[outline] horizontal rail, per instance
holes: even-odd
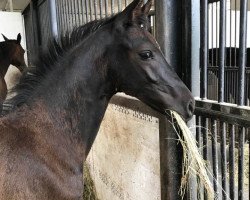
[[[234,104],[224,103],[218,103],[214,101],[204,100],[196,100],[196,105],[195,114],[197,115],[201,115],[204,117],[210,118],[217,119],[221,121],[229,123],[234,125],[238,125],[244,127],[250,127],[250,108],[246,106],[238,106]]]

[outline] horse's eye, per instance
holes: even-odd
[[[153,59],[153,53],[149,50],[145,51],[143,51],[139,53],[140,58],[143,60]]]

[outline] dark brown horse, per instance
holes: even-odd
[[[6,97],[7,93],[7,86],[4,77],[7,72],[10,65],[15,65],[13,66],[17,67],[22,73],[26,67],[26,65],[24,59],[24,55],[25,51],[24,50],[20,44],[21,40],[21,36],[19,32],[16,40],[10,40],[6,37],[3,35],[4,40],[6,40],[4,42],[0,42],[0,106],[2,106],[2,104]],[[1,113],[1,108],[0,111]]]
[[[83,184],[83,171],[82,167],[93,143],[111,97],[118,92],[124,92],[129,95],[136,97],[156,110],[164,114],[167,109],[175,110],[187,120],[193,115],[194,107],[194,100],[190,92],[171,67],[167,63],[155,40],[148,31],[149,26],[147,17],[152,1],[150,0],[143,6],[143,0],[134,0],[124,11],[108,19],[91,22],[74,30],[71,34],[61,38],[59,42],[54,42],[48,53],[42,56],[35,68],[30,68],[23,75],[16,89],[17,95],[10,101],[16,109],[4,117],[0,119],[0,199],[36,200],[56,199],[65,200],[82,198]]]

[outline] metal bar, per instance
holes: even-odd
[[[185,6],[183,6],[184,19],[185,19],[183,24],[184,36],[182,40],[183,50],[182,62],[182,66],[186,66],[182,69],[185,75],[184,80],[185,83],[189,88],[191,90],[194,97],[200,97],[200,84],[197,84],[197,82],[200,82],[200,26],[200,13],[196,11],[201,9],[200,8],[200,0],[189,0],[185,1]]]
[[[73,24],[73,28],[77,26],[77,14],[76,5],[75,7],[76,0],[71,0],[72,4],[72,10]]]
[[[89,0],[89,11],[90,17],[90,21],[93,21],[93,17],[92,6],[92,0]]]
[[[236,62],[237,54],[236,56],[236,51],[237,45],[236,47],[237,35],[237,13],[235,9],[235,39],[234,37],[235,41],[235,51],[234,56],[235,66],[234,64],[235,68],[237,66]],[[237,4],[237,0],[235,0],[235,7]]]
[[[181,53],[180,55],[182,44],[182,33],[181,35],[182,25],[179,19],[181,15],[182,2],[174,0],[169,0],[167,1],[155,1],[156,17],[156,38],[159,44],[169,63],[176,71],[180,70],[181,62]],[[167,137],[174,139],[169,140],[161,141],[160,146],[160,158],[161,166],[160,164],[161,178],[161,199],[179,199],[179,187],[181,183],[182,163],[182,154],[183,156],[182,148],[174,142],[177,138],[176,134],[172,129],[168,121],[166,120],[159,126],[162,126],[160,134],[160,138],[164,138],[165,131],[168,130]],[[173,155],[177,155],[181,155],[174,158],[173,160]]]
[[[181,62],[181,56],[179,52],[182,52],[182,39],[181,41],[182,35],[182,24],[181,24],[179,19],[181,14],[181,10],[182,2],[180,1],[173,0],[170,0],[166,1],[155,1],[155,10],[157,10],[156,15],[156,38],[161,47],[161,49],[166,58],[166,59],[171,67],[180,74],[181,74],[181,68],[180,70]]]
[[[55,38],[59,37],[58,36],[58,28],[57,26],[58,24],[56,8],[56,4],[55,0],[49,0],[49,4],[50,18],[51,29],[52,35]]]
[[[105,0],[105,17],[108,17],[108,0]]]
[[[9,0],[9,4],[10,12],[13,12],[14,11],[13,6],[13,0]]]
[[[223,188],[222,195],[222,199],[227,199],[227,176],[226,172],[227,168],[226,151],[226,123],[224,122],[220,122],[220,127],[221,143],[221,168],[222,184],[222,190]]]
[[[57,1],[59,2],[57,6],[58,8],[58,16],[60,20],[59,21],[59,30],[61,34],[63,31],[63,1],[59,1],[61,0]]]
[[[63,31],[66,32],[67,30],[67,8],[66,10],[67,5],[65,1],[67,0],[62,0],[63,4]]]
[[[240,125],[246,127],[250,127],[250,109],[247,107],[238,107],[234,105],[230,104],[222,104],[215,102],[208,101],[196,100],[196,105],[195,114],[201,115],[208,118],[217,118],[221,121],[227,122],[236,125]]]
[[[100,14],[100,18],[103,18],[103,0],[99,0]]]
[[[79,25],[82,25],[84,23],[83,20],[83,13],[82,0],[78,0],[77,2],[78,2],[79,16]]]
[[[94,10],[95,20],[97,20],[97,0],[94,0]]]
[[[231,1],[230,4],[230,24],[229,22],[230,26],[230,64],[228,65],[232,66],[232,14]]]
[[[79,4],[79,0],[74,0],[74,11],[76,23],[74,24],[77,26],[81,25],[80,24],[80,17]]]
[[[88,14],[89,6],[88,2],[90,1],[86,0],[85,1],[85,9],[86,19],[86,23],[90,22],[89,21],[89,17]]]
[[[208,39],[207,35],[208,31],[208,8],[208,4],[207,0],[200,0],[200,7],[201,5],[200,14],[201,23],[200,32],[201,36],[200,37],[201,42],[200,46],[201,51],[200,55],[201,61],[200,59],[201,73],[201,98],[207,99],[207,70],[208,56],[207,52],[208,48]]]
[[[213,171],[213,184],[215,195],[215,199],[218,198],[219,193],[218,188],[218,160],[217,139],[218,135],[217,134],[218,130],[217,127],[217,121],[214,119],[212,119],[211,134],[212,132],[212,149]]]
[[[58,0],[56,0],[56,10],[58,22],[57,27],[58,25],[59,32],[61,32],[61,18],[59,17],[61,16],[60,12],[61,14],[60,9],[60,5],[61,1],[60,3]]]
[[[67,30],[68,32],[71,28],[71,23],[70,10],[70,1],[66,0],[67,6],[66,5],[67,9],[67,17],[66,15],[67,23],[67,28],[68,26]]]
[[[73,29],[76,25],[76,18],[75,17],[76,13],[74,12],[76,12],[75,7],[75,2],[74,4],[75,0],[71,0],[71,8],[72,22],[72,27]]]
[[[241,129],[240,127],[239,143],[238,152],[239,156],[238,171],[238,199],[240,200],[244,200],[244,195],[243,190],[244,192],[244,150],[245,134],[246,130],[243,126]]]
[[[80,0],[81,14],[81,25],[85,24],[86,22],[86,20],[84,12],[84,7],[83,0]]]
[[[121,12],[122,10],[122,4],[121,0],[118,0],[118,12]]]
[[[239,45],[239,90],[238,103],[239,105],[243,105],[245,104],[244,99],[245,101],[245,75],[246,57],[246,46],[247,28],[247,4],[248,0],[241,0],[240,7],[240,26]]]
[[[220,24],[219,43],[219,98],[219,102],[224,102],[224,93],[225,89],[224,84],[225,74],[224,70],[225,58],[225,51],[226,31],[225,26],[226,28],[226,0],[221,0],[220,3]]]
[[[114,6],[115,8],[114,4],[114,0],[111,0],[111,15],[114,15],[115,11],[115,9]]]
[[[202,134],[203,142],[203,157],[206,162],[208,159],[208,118],[203,118],[202,116],[201,125]],[[207,192],[208,191],[204,190],[204,200],[208,199],[207,198]]]
[[[235,126],[233,125],[229,125],[230,136],[229,143],[229,174],[230,190],[230,199],[233,200],[235,199],[235,177],[234,179],[235,173]]]
[[[196,136],[197,146],[200,151],[201,151],[202,143],[202,139],[201,135],[202,135],[201,127],[202,122],[201,122],[202,120],[200,116],[196,115]],[[199,189],[197,191],[197,199],[202,199],[202,191],[200,187],[200,183],[201,183],[199,176],[197,176],[197,184]]]
[[[213,46],[214,40],[214,26],[213,28],[214,24],[214,4],[212,4],[212,12],[211,10],[212,14],[211,31],[212,35],[211,33],[212,46],[211,55],[212,53],[211,60],[212,63],[211,66],[215,65],[214,64],[214,50]]]

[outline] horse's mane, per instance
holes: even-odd
[[[19,82],[14,88],[10,90],[10,93],[13,97],[5,101],[5,105],[8,105],[8,109],[14,109],[22,105],[27,102],[33,93],[36,89],[51,71],[60,66],[55,63],[59,62],[60,58],[63,58],[69,50],[76,46],[80,43],[83,43],[85,39],[101,27],[113,21],[116,16],[112,16],[112,17],[104,19],[96,20],[88,23],[80,27],[74,28],[72,32],[68,32],[64,35],[61,35],[58,39],[54,39],[50,41],[48,46],[48,50],[40,54],[37,59],[34,63],[35,67],[28,67],[21,77]]]

